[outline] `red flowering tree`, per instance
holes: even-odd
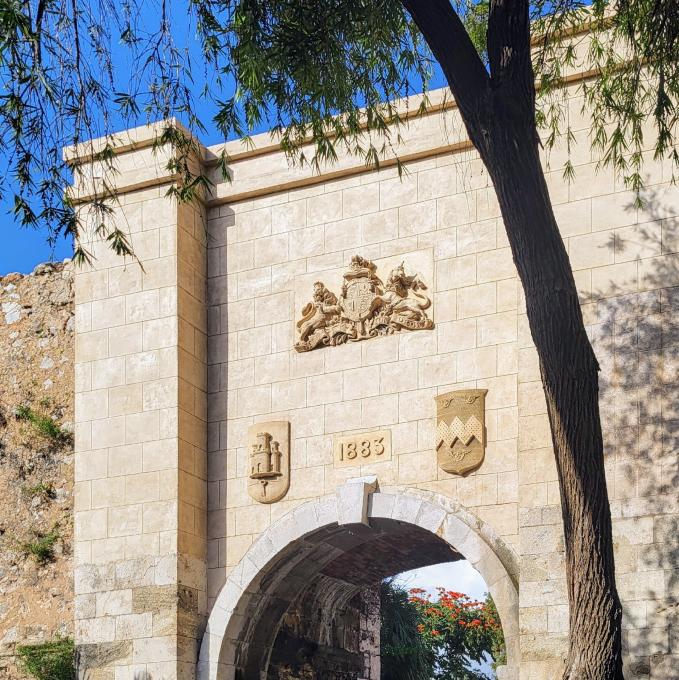
[[[435,659],[433,678],[441,680],[487,680],[490,676],[482,669],[489,665],[493,668],[505,662],[505,645],[500,621],[494,602],[488,593],[484,601],[475,601],[465,594],[438,588],[438,599],[431,598],[423,589],[414,588],[410,590],[409,602],[417,609],[419,623],[417,629]]]

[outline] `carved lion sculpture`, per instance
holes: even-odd
[[[329,320],[339,313],[338,301],[336,296],[324,286],[323,282],[315,282],[314,286],[313,301],[304,306],[302,313],[302,319],[296,324],[300,334],[300,341],[304,343],[316,330],[324,328]]]

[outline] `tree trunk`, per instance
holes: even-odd
[[[598,363],[586,333],[572,271],[555,219],[539,156],[535,114],[534,76],[531,62],[528,0],[490,0],[488,31],[489,74],[484,68],[449,0],[402,0],[444,71],[471,139],[477,149],[493,181],[517,270],[525,292],[528,320],[539,359],[559,479],[566,554],[566,573],[570,610],[570,646],[564,680],[622,680],[621,607],[615,582],[611,517],[605,477],[602,436],[598,400]]]
[[[539,359],[559,478],[566,553],[566,572],[570,609],[570,648],[565,677],[569,680],[622,680],[621,627],[621,608],[615,582],[611,520],[604,468],[603,444],[598,401],[598,364],[586,334],[570,263],[555,220],[533,133],[500,116],[490,134],[487,148],[482,155],[493,181],[515,261],[525,292],[528,320]]]

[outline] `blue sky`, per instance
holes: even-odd
[[[477,600],[483,600],[487,591],[487,587],[479,572],[474,569],[467,560],[437,564],[405,572],[399,575],[396,580],[408,588],[416,587],[424,589],[432,596],[438,597],[437,587],[441,587],[458,592],[462,592]]]
[[[14,221],[13,216],[5,211],[2,217],[4,223],[2,245],[0,252],[0,276],[12,272],[29,273],[37,264],[49,260],[62,260],[72,255],[71,241],[61,238],[53,248],[47,243],[47,232],[23,228]]]
[[[54,244],[48,243],[46,231],[38,231],[26,229],[16,223],[10,210],[13,200],[10,186],[0,201],[0,222],[3,228],[0,252],[0,275],[15,271],[28,274],[38,263],[48,260],[61,260],[72,255],[72,246],[70,240],[61,238]],[[184,0],[172,0],[169,4],[174,15],[171,19],[176,41],[184,48],[187,57],[196,68],[192,71],[194,91],[196,93],[197,113],[208,130],[201,137],[203,142],[208,145],[219,143],[222,139],[212,119],[216,111],[215,103],[197,96],[206,84],[209,88],[212,75],[200,66],[203,62],[197,43],[194,38],[193,29],[187,20]],[[129,72],[128,61],[123,47],[114,46],[113,62],[120,75]],[[140,18],[148,26],[156,26],[157,5],[153,2],[143,4],[145,16]],[[115,132],[130,126],[120,118],[116,119],[115,112],[109,111]],[[444,82],[441,72],[437,72],[430,86],[433,88],[442,86]],[[230,93],[222,91],[219,95],[222,99],[227,99]],[[121,80],[118,85],[121,90],[125,91],[125,81]],[[252,132],[260,132],[268,129],[265,123],[261,128]],[[132,124],[144,124],[143,117]]]
[[[26,229],[17,224],[11,212],[13,201],[10,184],[0,202],[0,218],[3,229],[2,247],[0,251],[0,275],[14,271],[28,273],[39,263],[48,260],[61,260],[72,255],[72,240],[61,237],[55,244],[48,243],[46,230],[40,231]],[[201,64],[200,51],[194,38],[193,27],[187,19],[185,0],[171,0],[168,4],[175,40],[185,51],[186,57],[193,64]],[[126,74],[132,70],[128,50],[117,42],[117,36],[112,36],[112,61],[118,75],[117,86],[120,91],[128,91]],[[214,113],[214,105],[196,96],[199,116],[209,130],[204,142],[211,145],[220,141],[217,131],[211,120]],[[158,4],[151,0],[142,4],[144,14],[137,18],[137,30],[156,30],[158,23]],[[114,132],[146,122],[143,115],[136,120],[125,122],[112,105],[108,110]],[[198,93],[205,84],[208,76],[203,69],[196,67],[194,71],[195,87],[194,92]],[[67,145],[71,142],[65,139],[62,145]]]

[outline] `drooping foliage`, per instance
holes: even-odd
[[[0,193],[12,206],[18,220],[28,226],[49,226],[52,240],[64,232],[79,237],[81,224],[64,191],[77,168],[68,168],[61,157],[61,147],[99,136],[110,136],[95,155],[113,175],[113,131],[151,120],[178,118],[193,132],[205,131],[199,112],[201,99],[210,100],[216,125],[225,137],[243,136],[257,126],[270,126],[296,161],[315,163],[333,160],[341,147],[373,164],[396,154],[393,147],[405,116],[390,103],[394,98],[425,90],[435,64],[426,45],[402,3],[389,0],[160,0],[157,5],[136,0],[71,0],[1,0],[0,5],[0,148],[8,165],[0,183]],[[678,158],[674,147],[679,96],[679,10],[674,0],[596,0],[590,8],[577,0],[539,0],[530,6],[534,23],[536,73],[546,100],[540,107],[540,122],[547,128],[546,145],[555,143],[559,133],[571,138],[557,88],[576,59],[582,57],[584,38],[577,28],[586,24],[592,33],[584,55],[601,77],[582,84],[592,124],[592,139],[606,162],[615,166],[632,188],[640,188],[643,170],[642,137],[654,134],[657,155]],[[184,179],[174,193],[188,201],[208,180],[195,174],[187,159],[196,146],[170,124],[159,133],[159,142],[172,142],[178,150],[170,165]],[[105,220],[112,198],[106,176],[91,191],[98,221],[96,233],[121,255],[131,252],[125,233]],[[484,59],[489,0],[455,0],[452,4]],[[643,122],[649,114],[654,123],[651,131]],[[87,257],[85,249],[76,247],[76,257]],[[574,172],[567,162],[565,174]]]
[[[418,628],[421,623],[418,609],[411,600],[408,591],[393,580],[386,580],[381,584],[380,599],[381,628],[380,633],[380,651],[381,677],[387,680],[420,680],[431,677],[434,669],[435,655]]]

